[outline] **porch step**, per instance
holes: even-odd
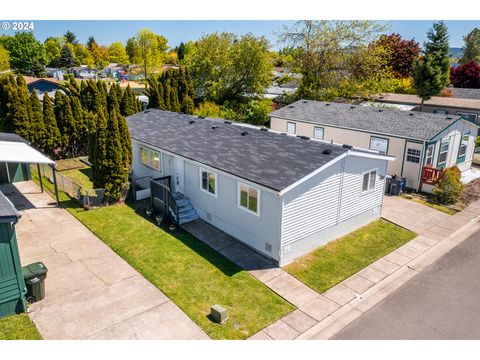
[[[172,193],[172,197],[174,198],[176,203],[178,207],[178,219],[171,209],[170,211],[171,215],[175,218],[179,224],[182,224],[198,219],[199,217],[188,198],[186,198],[183,194],[179,193]]]

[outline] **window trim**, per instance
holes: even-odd
[[[469,121],[473,121],[475,124],[478,119],[478,114],[473,112],[458,111],[457,110],[456,115],[462,116],[462,118],[465,120]],[[464,117],[463,116],[463,115],[474,115],[474,120],[470,120]]]
[[[199,170],[199,181],[200,189],[201,191],[210,195],[216,198],[218,197],[218,175],[215,171],[209,170],[205,168],[200,167]],[[203,182],[203,172],[207,172],[207,181],[208,179],[208,174],[213,174],[215,179],[215,186],[214,193],[212,193],[206,189],[204,189],[202,185],[203,185],[202,180]]]
[[[388,154],[389,146],[389,138],[379,137],[380,136],[371,135],[370,138],[369,149],[375,151],[379,151],[380,154],[384,154],[386,155]],[[382,153],[380,150],[372,149],[372,139],[376,139],[385,140],[387,141],[387,144],[385,153]]]
[[[162,163],[161,154],[163,154],[159,151],[142,145],[139,145],[140,151],[139,153],[140,163],[145,166],[152,169],[157,171],[161,171]],[[157,153],[158,155],[159,163],[159,167],[157,168],[153,166],[152,165],[152,160],[151,162],[152,157],[151,154],[153,153]],[[147,151],[148,157],[148,163],[143,162],[142,159],[142,149]]]
[[[405,161],[414,164],[421,164],[422,151],[421,149],[411,148],[411,147],[406,149],[405,157]],[[417,156],[415,155],[409,155],[408,152],[409,150],[416,151],[418,151],[419,152],[418,157],[418,162],[413,161],[409,161],[408,158],[410,156]]]
[[[364,171],[361,175],[361,181],[360,185],[361,193],[362,195],[370,193],[375,191],[377,183],[378,169],[379,168],[374,168],[367,171]],[[370,187],[370,174],[373,172],[375,172],[375,183],[373,188],[365,190],[363,190],[363,183],[365,174],[369,174],[368,184]]]
[[[237,207],[251,214],[253,214],[259,217],[260,217],[261,196],[261,191],[258,187],[252,186],[246,183],[238,181],[237,184]],[[257,190],[257,212],[255,212],[249,209],[247,203],[247,207],[244,207],[241,203],[241,186],[244,186],[248,188],[248,190],[253,189]]]
[[[428,144],[427,147],[425,154],[425,166],[429,166],[427,165],[433,166],[434,162],[435,154],[435,147],[436,143],[430,143],[432,144]],[[427,162],[427,160],[429,156],[428,154],[428,150],[431,146],[432,147],[431,162],[429,165]]]
[[[440,143],[438,156],[437,161],[437,168],[440,166],[446,166],[448,160],[448,156],[450,151],[451,140],[449,136],[448,138],[441,139]],[[446,157],[444,162],[440,162],[440,157],[442,153],[442,146],[444,142],[447,142],[448,140],[448,148],[446,152]]]
[[[313,133],[313,139],[320,140],[324,140],[325,136],[323,135],[325,135],[325,131],[324,127],[318,126],[314,126]],[[321,129],[322,131],[322,138],[320,139],[316,137],[315,136],[316,129]]]
[[[457,155],[457,164],[460,163],[464,162],[466,159],[469,145],[470,139],[470,131],[467,132],[462,134],[460,138],[460,142]],[[462,147],[463,138],[467,136],[468,137],[465,148],[465,154],[461,155],[460,156],[460,151]]]
[[[295,122],[287,121],[287,128],[286,130],[287,134],[291,134],[296,135],[296,124]],[[293,132],[289,132],[289,125],[293,125],[294,127],[294,132],[292,133]]]

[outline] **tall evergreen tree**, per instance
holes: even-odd
[[[184,97],[182,105],[182,112],[184,112],[186,114],[193,114],[194,110],[194,101],[188,95]]]
[[[59,67],[66,68],[70,68],[78,65],[78,63],[75,58],[73,52],[70,47],[69,45],[65,44],[62,48],[60,54],[60,56],[58,60],[55,65]]]
[[[43,117],[43,113],[42,106],[38,97],[36,91],[32,91],[29,99],[30,115],[30,126],[32,134],[32,142],[38,149],[43,150],[45,149],[46,131]]]
[[[57,123],[55,116],[53,105],[49,97],[47,92],[45,91],[43,101],[43,119],[45,127],[45,134],[44,147],[43,149],[48,155],[53,156],[57,147],[61,144],[61,135]]]
[[[12,115],[13,125],[16,133],[24,138],[30,142],[34,141],[33,131],[30,125],[30,115],[29,98],[30,98],[26,84],[22,75],[17,77],[16,85],[13,89],[13,93],[12,101],[13,99],[12,109],[13,117]]]
[[[442,21],[433,24],[433,29],[428,30],[427,37],[428,41],[424,45],[424,54],[423,58],[415,62],[413,71],[414,85],[418,95],[421,99],[420,111],[423,110],[424,101],[428,100],[433,96],[439,94],[449,83],[450,60],[448,56],[449,47],[448,38],[449,38],[446,26]]]

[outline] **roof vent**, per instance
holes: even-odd
[[[239,135],[244,136],[248,135],[248,132],[246,131],[244,131]]]
[[[148,109],[143,112],[146,113],[150,112],[150,110]]]
[[[198,116],[199,119],[204,119],[207,117],[203,116]]]
[[[451,116],[447,116],[446,119],[450,120],[453,119]]]
[[[191,120],[190,119],[189,124],[194,124],[195,122],[195,120]]]
[[[344,144],[343,143],[342,147],[347,149],[351,149],[354,147],[352,145]]]
[[[269,128],[264,127],[260,128],[260,131],[263,131],[268,132],[269,130],[267,129]]]
[[[279,135],[288,135],[286,133],[282,133]]]
[[[304,104],[309,102],[306,100],[303,101]]]
[[[357,106],[350,106],[350,109],[353,109]]]
[[[378,112],[383,112],[383,109],[378,109]]]
[[[325,106],[330,106],[331,104],[330,103],[326,103]]]
[[[186,113],[182,112],[178,112],[178,114],[180,114],[184,115]]]
[[[225,124],[232,124],[232,122],[230,121],[224,121]]]
[[[332,152],[332,150],[330,149],[324,149],[322,153],[322,154],[327,155],[331,154]]]
[[[294,106],[292,105],[290,105],[289,108],[294,108]]]
[[[409,113],[410,117],[411,116],[415,115],[413,113]]]
[[[218,127],[218,125],[215,125],[211,126],[211,129],[217,129]]]
[[[305,140],[309,140],[310,138],[306,136],[298,135],[296,136],[299,138]]]

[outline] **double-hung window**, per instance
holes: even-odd
[[[160,170],[160,153],[157,151],[148,148],[142,147],[140,147],[140,162],[143,164],[156,170]]]
[[[215,196],[216,196],[217,192],[217,174],[213,172],[203,169],[201,169],[201,189],[206,192]]]
[[[250,212],[252,212],[258,215],[260,206],[260,190],[254,187],[241,183],[239,183],[238,188],[238,206]]]
[[[420,163],[421,151],[417,149],[408,148],[407,151],[407,155],[406,160],[407,162],[418,163],[416,164]]]
[[[370,139],[370,149],[379,151],[382,154],[386,154],[388,150],[389,139],[377,137],[372,136]]]
[[[433,161],[435,145],[433,144],[429,144],[427,148],[426,160],[426,164],[427,166],[431,166],[433,165]]]
[[[437,165],[439,166],[446,165],[448,153],[449,152],[450,140],[451,139],[447,138],[441,140],[440,150],[439,154],[438,161]]]
[[[296,134],[296,123],[292,122],[287,122],[287,133],[290,134]]]
[[[362,186],[362,192],[367,192],[375,189],[376,181],[377,171],[376,169],[363,173]]]
[[[314,139],[323,140],[324,138],[324,129],[323,127],[319,127],[315,126],[314,129]]]
[[[467,133],[462,136],[459,150],[458,154],[458,158],[461,158],[466,156],[469,140],[469,133]]]

